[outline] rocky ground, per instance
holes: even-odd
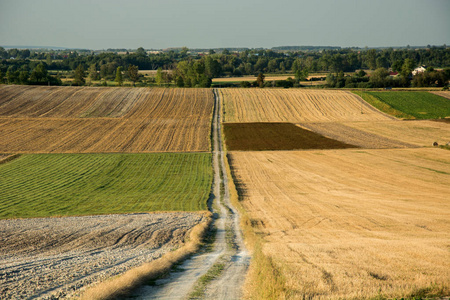
[[[52,299],[65,298],[87,285],[121,273],[131,268],[158,258],[167,252],[179,247],[184,240],[188,231],[202,220],[203,215],[195,213],[158,213],[148,214],[137,214],[50,218],[0,220],[0,291],[1,299]]]

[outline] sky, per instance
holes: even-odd
[[[0,0],[0,46],[44,46],[91,49],[123,48],[134,49],[141,47],[148,49],[162,49],[170,47],[206,48],[237,47],[257,48],[262,47],[311,45],[316,46],[367,47],[450,45],[450,0],[271,0],[77,0]]]

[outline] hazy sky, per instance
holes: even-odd
[[[101,49],[112,48],[161,48],[186,46],[191,48],[246,47],[269,47],[287,45],[356,46],[360,47],[422,45],[450,45],[450,0],[279,0],[275,1],[263,0],[64,0],[0,0],[0,45],[35,46],[55,46],[75,48]]]

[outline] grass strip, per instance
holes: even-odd
[[[372,106],[385,113],[400,119],[415,119],[415,117],[411,115],[409,115],[401,111],[395,109],[388,104],[382,101],[382,100],[368,92],[358,91],[351,91],[355,94],[359,96]]]
[[[427,92],[421,92],[390,91],[386,92],[368,92],[366,93],[378,99],[382,102],[388,105],[394,109],[412,117],[406,118],[404,119],[440,119],[450,116],[450,100],[440,96]]]
[[[225,262],[223,262],[223,258],[220,258],[219,261],[214,264],[211,267],[206,273],[199,278],[192,292],[188,297],[188,299],[201,299],[205,294],[206,288],[210,282],[219,277],[223,272],[225,268]]]
[[[5,164],[0,164],[0,218],[19,218],[84,215],[162,211],[200,211],[207,210],[207,201],[212,180],[211,153],[152,153],[150,154],[38,154],[24,155]]]

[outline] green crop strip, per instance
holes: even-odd
[[[18,218],[123,213],[159,211],[198,211],[207,209],[206,203],[210,192],[212,178],[211,153],[159,153],[157,154],[40,154],[26,155],[0,166],[0,218]]]
[[[397,92],[365,92],[391,107],[395,110],[411,116],[416,119],[436,119],[448,117],[450,116],[450,100],[427,92]]]

